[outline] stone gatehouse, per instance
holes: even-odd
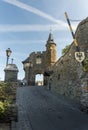
[[[53,35],[54,34],[50,33],[46,44],[46,51],[40,52],[32,52],[27,59],[22,62],[24,67],[25,75],[25,80],[26,80],[28,85],[35,85],[35,75],[38,74],[43,74],[43,76],[45,72],[50,72],[53,65],[55,64],[56,60],[56,43],[54,41]],[[44,83],[43,83],[44,85],[47,84],[47,76],[44,76]]]

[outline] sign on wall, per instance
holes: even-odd
[[[82,62],[85,58],[85,56],[84,52],[75,52],[75,58],[78,62]]]

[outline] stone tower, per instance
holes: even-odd
[[[54,34],[50,33],[46,44],[46,67],[49,71],[53,64],[54,65],[56,61],[56,43],[54,41],[53,35]]]

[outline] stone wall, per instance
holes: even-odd
[[[10,124],[8,123],[0,123],[0,130],[10,130]]]
[[[76,61],[74,55],[75,50],[75,46],[72,44],[69,51],[57,61],[53,68],[54,72],[52,76],[52,90],[58,92],[56,93],[62,94],[68,96],[70,96],[72,98],[76,98],[78,100],[80,99],[81,91],[80,85],[81,85],[80,79],[82,75],[81,74],[79,71],[80,71],[79,68],[81,68],[81,64]]]
[[[5,74],[6,76],[5,81],[8,82],[17,82],[17,76],[18,72],[12,71],[6,71]]]
[[[70,48],[67,53],[60,58],[52,68],[54,72],[52,76],[51,75],[52,80],[52,84],[51,88],[52,88],[51,90],[56,92],[57,93],[67,96],[70,98],[74,99],[78,101],[82,104],[86,106],[88,106],[88,71],[85,71],[84,68],[84,61],[81,63],[80,64],[77,60],[76,62],[75,55],[76,48],[73,42],[70,47]],[[87,59],[88,57],[88,18],[84,20],[78,25],[78,27],[76,31],[76,38],[78,42],[80,49],[80,51],[84,51],[85,53],[85,59]]]

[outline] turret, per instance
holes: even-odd
[[[54,34],[50,33],[46,44],[46,67],[48,67],[48,68],[55,64],[56,60],[56,43],[54,41],[53,35]]]

